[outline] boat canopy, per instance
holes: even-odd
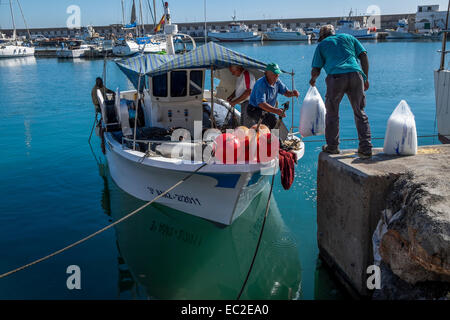
[[[116,61],[116,63],[119,68],[127,77],[136,89],[138,86],[139,78],[139,74],[143,75],[158,67],[168,61],[174,58],[174,56],[169,55],[155,54],[141,55],[143,54],[132,57]]]
[[[132,83],[137,87],[139,74],[144,74],[151,77],[163,74],[178,69],[197,69],[204,68],[208,69],[212,67],[214,70],[225,69],[232,65],[237,65],[249,69],[264,71],[266,67],[266,63],[257,60],[245,55],[226,48],[213,42],[208,43],[182,55],[150,55],[140,56],[118,61],[117,64],[121,70],[125,73]],[[289,73],[288,72],[281,70],[285,73]]]

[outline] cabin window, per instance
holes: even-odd
[[[167,74],[163,74],[156,76],[152,77],[153,91],[153,96],[158,97],[167,97],[168,93],[168,83]]]
[[[197,71],[191,71],[190,74],[190,78],[189,95],[192,96],[198,95],[202,94],[203,80],[203,71],[195,70]]]
[[[187,92],[187,71],[172,71],[171,74],[171,96],[174,97],[182,97],[186,96]]]

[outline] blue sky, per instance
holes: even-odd
[[[344,0],[324,0],[320,1],[302,0],[249,0],[245,1],[239,0],[207,0],[207,17],[209,21],[230,20],[235,10],[238,19],[269,19],[307,17],[346,16],[351,9],[359,14],[365,12],[369,5],[378,5],[384,14],[397,13],[415,13],[418,4],[440,4],[440,10],[446,10],[448,4],[447,0]],[[78,5],[81,9],[81,22],[83,26],[90,24],[97,25],[108,25],[114,23],[120,23],[122,19],[121,0],[20,0],[25,16],[30,27],[54,27],[65,26],[68,15],[65,10],[71,5]],[[169,2],[172,13],[173,21],[178,22],[203,21],[204,17],[203,5],[204,0],[173,0]],[[6,29],[11,27],[11,21],[8,0],[0,0],[0,27]],[[17,3],[14,8],[17,27],[20,28],[24,26]],[[132,0],[125,0],[126,14],[128,18]],[[162,16],[162,0],[157,0],[158,12],[158,17]],[[147,13],[147,0],[142,0],[145,12]],[[149,18],[143,18],[147,22]]]

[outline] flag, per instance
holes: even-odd
[[[165,20],[166,16],[164,14],[157,26],[155,27],[154,32],[159,32],[162,26],[163,25],[165,24]]]

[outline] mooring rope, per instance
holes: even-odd
[[[243,284],[239,293],[236,300],[240,300],[242,294],[245,288],[252,270],[258,253],[264,230],[269,211],[270,205],[271,197],[273,193],[274,180],[275,178],[277,166],[275,164],[275,169],[272,178],[270,190],[267,203],[266,205],[264,217],[259,236],[255,251],[250,266]]]
[[[207,162],[203,164],[198,168],[194,171],[179,181],[171,187],[153,199],[132,212],[111,224],[71,244],[44,257],[43,257],[32,262],[10,271],[0,275],[0,279],[4,278],[19,271],[23,270],[29,267],[44,261],[59,254],[64,252],[96,236],[126,220],[138,213],[174,189],[186,181],[203,168],[210,163]]]

